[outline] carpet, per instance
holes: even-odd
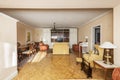
[[[18,69],[22,68],[26,63],[31,62],[34,57],[36,54],[33,54],[29,57],[25,57],[22,61],[18,63]]]
[[[21,61],[18,65],[18,69],[21,69],[26,63],[30,63],[39,62],[45,57],[47,53],[46,52],[42,52],[38,51],[40,52],[34,54],[29,57],[27,57]]]
[[[31,63],[38,62],[39,62],[45,57],[47,53],[45,52],[41,52],[39,51],[31,61]]]

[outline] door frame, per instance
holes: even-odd
[[[98,25],[91,27],[91,50],[95,49],[94,48],[95,42],[95,29],[99,27],[100,29],[100,45],[101,43],[101,25],[99,23]]]

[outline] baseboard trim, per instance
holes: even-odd
[[[15,72],[14,72],[9,76],[4,80],[12,80],[18,73],[17,69]]]

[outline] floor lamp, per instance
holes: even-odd
[[[109,58],[111,58],[111,56],[109,56],[110,50],[111,49],[117,48],[116,47],[116,46],[110,42],[104,42],[104,43],[100,45],[100,47],[106,49],[106,51],[107,55],[105,56],[107,59],[108,60],[104,63],[108,64],[113,64],[111,63],[110,63]]]

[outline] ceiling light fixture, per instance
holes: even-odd
[[[50,30],[56,31],[55,25],[56,25],[55,21],[53,24],[53,28]]]

